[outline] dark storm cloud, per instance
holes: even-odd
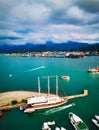
[[[79,7],[79,8],[83,9],[83,10],[88,12],[91,13],[99,13],[99,0],[77,0],[76,3]]]
[[[16,40],[21,38],[14,37],[10,37],[4,36],[6,37],[0,37],[0,40],[5,40],[7,39],[12,40]]]

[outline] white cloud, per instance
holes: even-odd
[[[4,36],[11,37],[18,37],[19,39],[20,35],[15,32],[11,30],[2,29],[1,31],[0,29],[0,37],[6,37]],[[5,36],[5,34],[6,34],[6,35]]]
[[[67,15],[68,13],[69,19],[71,17],[73,19],[81,20],[85,19],[86,16],[85,16],[84,12],[77,7],[74,6],[69,9]]]
[[[51,10],[42,4],[32,4],[32,5],[24,3],[25,4],[19,4],[21,5],[17,7],[17,6],[12,10],[11,14],[16,20],[17,21],[20,23],[21,22],[29,24],[28,23],[34,24],[35,22],[35,24],[38,23],[45,23],[48,18],[49,18],[50,11]]]
[[[19,0],[21,1],[15,0],[9,0],[3,1],[5,0],[0,0],[0,38],[5,37],[4,41],[7,42],[14,44],[24,44],[27,42],[38,44],[38,43],[42,43],[42,44],[49,40],[51,40],[54,42],[60,43],[62,42],[66,42],[69,40],[81,42],[85,42],[90,43],[99,42],[99,17],[98,19],[99,13],[98,6],[96,6],[96,10],[94,7],[93,9],[93,1],[91,0],[81,2],[81,0],[41,0]],[[97,5],[98,1],[94,0],[94,5]],[[13,39],[14,36],[17,39]],[[8,38],[10,39],[5,39]]]

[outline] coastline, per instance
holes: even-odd
[[[29,98],[33,96],[34,97],[38,96],[38,92],[28,91],[10,91],[8,92],[4,92],[0,93],[0,110],[1,110],[6,107],[14,108],[19,107],[22,103],[23,105],[22,100],[25,99]],[[17,100],[18,103],[14,105],[13,105],[10,103],[14,100]],[[41,96],[49,96],[45,93],[40,93]],[[54,94],[50,94],[50,96],[56,96]]]

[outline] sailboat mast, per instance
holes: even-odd
[[[58,95],[58,78],[56,74],[56,95]]]
[[[38,76],[38,87],[39,97],[40,95],[40,78]]]
[[[48,96],[50,93],[50,86],[49,75],[48,78]]]

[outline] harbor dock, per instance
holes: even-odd
[[[0,110],[1,110],[6,107],[15,108],[20,106],[21,104],[22,106],[22,100],[25,99],[29,98],[30,97],[34,97],[38,96],[38,93],[37,92],[25,91],[12,91],[10,92],[6,92],[0,93]],[[80,98],[88,95],[88,90],[84,90],[84,93],[82,94],[75,95],[63,97],[63,99],[65,99],[64,103],[65,102],[66,102],[71,99],[78,98]],[[14,100],[17,100],[18,103],[14,105],[13,105],[10,103]],[[46,96],[44,97],[49,96],[45,93],[40,93],[40,96]],[[54,94],[50,94],[50,96],[56,96]],[[54,107],[57,105],[53,106]]]

